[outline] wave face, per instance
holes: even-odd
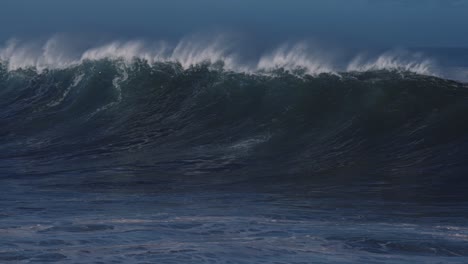
[[[332,181],[355,182],[366,180],[387,184],[425,187],[442,195],[461,195],[467,185],[468,160],[468,91],[465,84],[405,71],[377,70],[311,75],[304,71],[277,68],[267,73],[244,73],[223,69],[222,63],[202,63],[186,67],[176,62],[149,62],[137,59],[129,63],[120,60],[105,58],[85,61],[62,69],[9,69],[5,63],[0,69],[0,169],[4,174],[16,177],[36,175],[74,174],[89,171],[135,174],[151,172],[157,177],[176,177],[184,175],[192,179],[204,176],[203,181],[214,183],[252,182],[317,182]]]

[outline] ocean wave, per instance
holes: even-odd
[[[255,74],[232,71],[204,63],[188,67],[176,62],[157,62],[150,64],[144,60],[103,59],[85,60],[76,65],[41,72],[29,69],[10,70],[4,65],[0,70],[0,157],[7,168],[9,159],[26,160],[22,167],[26,174],[38,170],[48,174],[58,170],[85,170],[89,166],[117,174],[132,171],[156,171],[195,176],[210,174],[236,175],[235,179],[265,175],[272,177],[327,177],[343,175],[378,176],[381,181],[420,181],[422,177],[465,183],[459,176],[466,172],[468,124],[466,120],[468,91],[463,83],[410,72],[377,69],[361,72],[350,71],[337,74],[317,74],[299,73],[291,68],[273,68],[271,74]],[[283,49],[280,53],[286,54],[290,51]],[[122,165],[114,167],[116,160]]]

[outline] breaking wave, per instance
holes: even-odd
[[[172,52],[189,60],[188,65],[178,61],[148,61],[149,57],[121,56],[113,57],[109,54],[123,54],[119,50],[141,55],[138,44],[115,44],[87,51],[81,59],[64,67],[37,69],[19,66],[19,53],[10,53],[9,63],[0,64],[0,170],[7,175],[49,175],[87,171],[137,174],[150,171],[160,175],[219,175],[218,179],[232,179],[236,181],[267,177],[269,183],[274,179],[356,180],[363,177],[388,183],[435,187],[439,193],[449,189],[452,194],[466,185],[468,128],[468,91],[465,84],[403,70],[397,71],[368,66],[362,71],[331,73],[324,67],[316,67],[314,75],[296,68],[307,66],[307,60],[301,60],[293,54],[302,52],[301,47],[283,48],[259,61],[259,68],[268,65],[281,65],[265,73],[238,72],[223,68],[226,64],[204,61],[207,56],[185,51]],[[44,54],[29,63],[57,62]],[[375,64],[395,65],[382,59]]]

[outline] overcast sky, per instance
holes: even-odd
[[[301,0],[153,0],[82,0],[76,1],[54,0],[1,0],[0,5],[0,40],[16,37],[22,39],[47,37],[56,33],[62,33],[92,37],[165,39],[178,38],[198,32],[221,31],[241,33],[261,42],[279,42],[292,39],[316,39],[343,45],[389,47],[393,46],[416,47],[468,47],[468,0]]]

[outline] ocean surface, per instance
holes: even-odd
[[[64,59],[54,45],[45,46],[41,54],[32,57],[27,49],[10,44],[0,52],[0,246],[0,263],[146,263],[468,263],[468,86],[463,80],[432,73],[429,62],[416,56],[391,57],[387,54],[372,60],[354,59],[344,66],[334,68],[304,55],[302,46],[284,48],[243,67],[223,51],[202,49],[185,44],[162,57],[136,43],[113,44],[85,52],[77,59]]]

